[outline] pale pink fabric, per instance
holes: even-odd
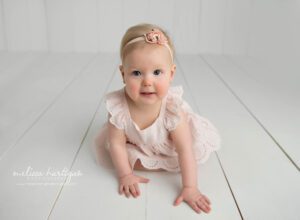
[[[159,116],[153,124],[145,129],[141,130],[139,128],[131,118],[125,97],[124,88],[120,90],[109,93],[105,98],[106,107],[111,116],[108,120],[119,129],[124,130],[127,140],[126,146],[131,167],[133,168],[136,161],[139,158],[143,166],[149,169],[157,169],[161,168],[168,171],[175,172],[180,171],[178,160],[178,155],[172,142],[169,137],[169,132],[175,129],[180,120],[179,113],[180,109],[187,113],[189,126],[192,133],[193,141],[193,147],[196,159],[198,163],[204,163],[209,157],[210,153],[220,148],[220,137],[218,131],[210,121],[205,118],[200,116],[193,112],[191,108],[182,98],[183,90],[181,86],[171,87],[163,101]],[[109,149],[109,144],[107,140],[107,122],[102,128],[99,133],[96,141],[98,150],[97,152],[104,152],[102,148]],[[97,155],[98,160],[102,155]]]

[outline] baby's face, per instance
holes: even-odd
[[[120,68],[125,85],[125,89],[127,94],[131,100],[137,104],[145,104],[149,105],[154,104],[161,101],[165,95],[166,95],[171,82],[174,76],[176,66],[173,63],[169,51],[166,47],[161,45],[145,44],[144,47],[137,48],[130,52],[126,55]]]

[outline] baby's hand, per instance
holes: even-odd
[[[201,194],[197,187],[184,187],[181,192],[180,194],[175,201],[174,205],[176,206],[180,204],[183,200],[184,201],[188,204],[198,213],[200,213],[202,209],[205,213],[209,213],[211,209],[210,206],[210,201],[205,195]]]
[[[140,195],[140,191],[139,188],[138,183],[148,183],[149,181],[149,179],[143,177],[137,176],[132,173],[130,174],[129,174],[119,178],[119,192],[122,196],[123,193],[125,193],[126,197],[130,197],[130,195],[131,195],[136,198],[137,197]]]

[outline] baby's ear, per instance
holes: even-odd
[[[123,74],[123,65],[121,65],[123,64],[119,65],[119,69],[122,74]]]
[[[119,69],[121,73],[123,81],[124,85],[125,84],[124,75],[124,69],[122,65],[119,65]]]
[[[174,63],[171,68],[171,80],[173,80],[176,70],[176,66]]]

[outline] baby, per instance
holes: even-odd
[[[117,173],[119,182],[119,193],[135,197],[140,195],[139,183],[146,183],[150,180],[134,174],[132,170],[143,170],[160,171],[181,172],[182,180],[182,189],[174,203],[175,207],[183,201],[190,205],[198,214],[202,211],[208,213],[211,209],[209,199],[199,191],[197,180],[197,163],[204,163],[212,152],[218,149],[220,145],[220,139],[217,129],[206,119],[194,113],[190,106],[182,98],[183,90],[181,86],[170,87],[176,68],[174,61],[174,49],[170,38],[160,27],[149,24],[141,24],[129,28],[123,37],[121,44],[120,53],[122,63],[119,67],[125,87],[106,95],[105,102],[109,114],[107,123],[102,128],[96,141],[98,147],[103,147],[108,150]]]

